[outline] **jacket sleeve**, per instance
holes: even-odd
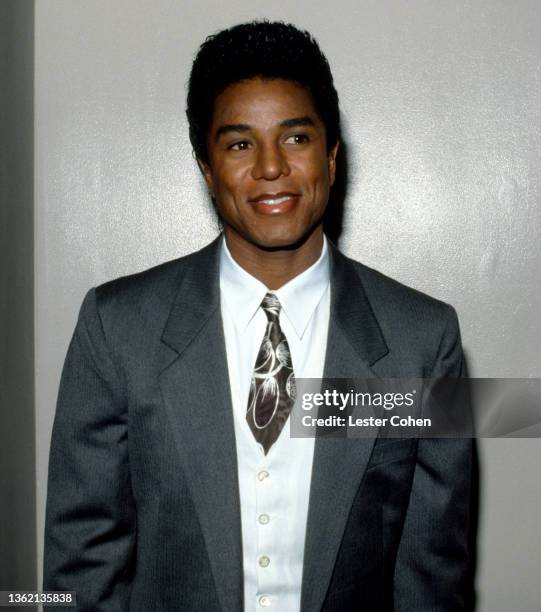
[[[131,488],[128,449],[127,407],[122,382],[106,344],[105,335],[97,309],[95,290],[91,290],[85,297],[63,369],[50,449],[44,552],[44,590],[67,590],[76,592],[77,609],[96,612],[128,610],[135,543],[135,507]]]
[[[418,441],[418,452],[409,503],[397,556],[394,579],[394,611],[399,612],[453,612],[465,609],[465,597],[469,573],[468,558],[468,527],[472,450],[471,438],[453,439],[425,439]],[[446,322],[430,378],[457,378],[465,376],[464,360],[457,317],[453,308],[448,308]]]

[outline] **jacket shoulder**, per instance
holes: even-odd
[[[186,271],[198,266],[209,255],[212,248],[216,246],[214,242],[197,251],[173,260],[165,262],[140,272],[128,275],[103,283],[95,288],[97,306],[100,311],[112,309],[131,310],[144,307],[145,303],[151,303],[155,308],[161,300],[170,305],[180,285],[182,279]]]
[[[350,260],[353,264],[370,301],[376,306],[377,310],[391,315],[393,313],[399,314],[403,317],[408,316],[432,319],[446,315],[452,307],[445,302],[404,284],[380,272],[354,260]]]
[[[134,336],[143,337],[160,336],[168,318],[183,279],[187,272],[199,269],[206,264],[216,253],[216,243],[214,242],[198,251],[158,265],[143,271],[125,276],[109,281],[90,290],[85,302],[93,302],[104,336],[114,343],[131,344],[135,341]]]
[[[453,346],[460,346],[460,332],[457,314],[451,305],[406,285],[358,262],[351,260],[387,345],[401,363],[407,363],[415,358],[424,364],[433,364],[446,341]],[[426,367],[426,373],[431,368]]]

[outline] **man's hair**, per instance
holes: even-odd
[[[186,113],[188,118],[190,139],[197,159],[208,162],[207,139],[216,97],[230,85],[245,80],[258,77],[266,79],[278,78],[292,81],[305,88],[311,95],[316,111],[325,125],[327,149],[331,149],[340,137],[339,103],[328,61],[311,35],[283,22],[253,21],[232,27],[209,36],[201,46],[193,63],[188,86],[187,107]]]

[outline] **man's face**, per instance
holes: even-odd
[[[261,249],[290,247],[303,241],[320,224],[335,176],[335,158],[338,145],[327,153],[325,126],[317,115],[310,93],[294,82],[280,79],[265,80],[254,78],[231,85],[215,99],[213,117],[207,139],[208,163],[201,163],[207,184],[215,199],[227,236],[241,241],[247,246]]]

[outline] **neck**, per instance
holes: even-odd
[[[264,249],[248,242],[226,226],[224,232],[227,246],[234,260],[245,270],[264,284],[270,289],[276,290],[303,272],[316,262],[320,257],[323,245],[323,231],[320,225],[298,247],[272,250]]]

